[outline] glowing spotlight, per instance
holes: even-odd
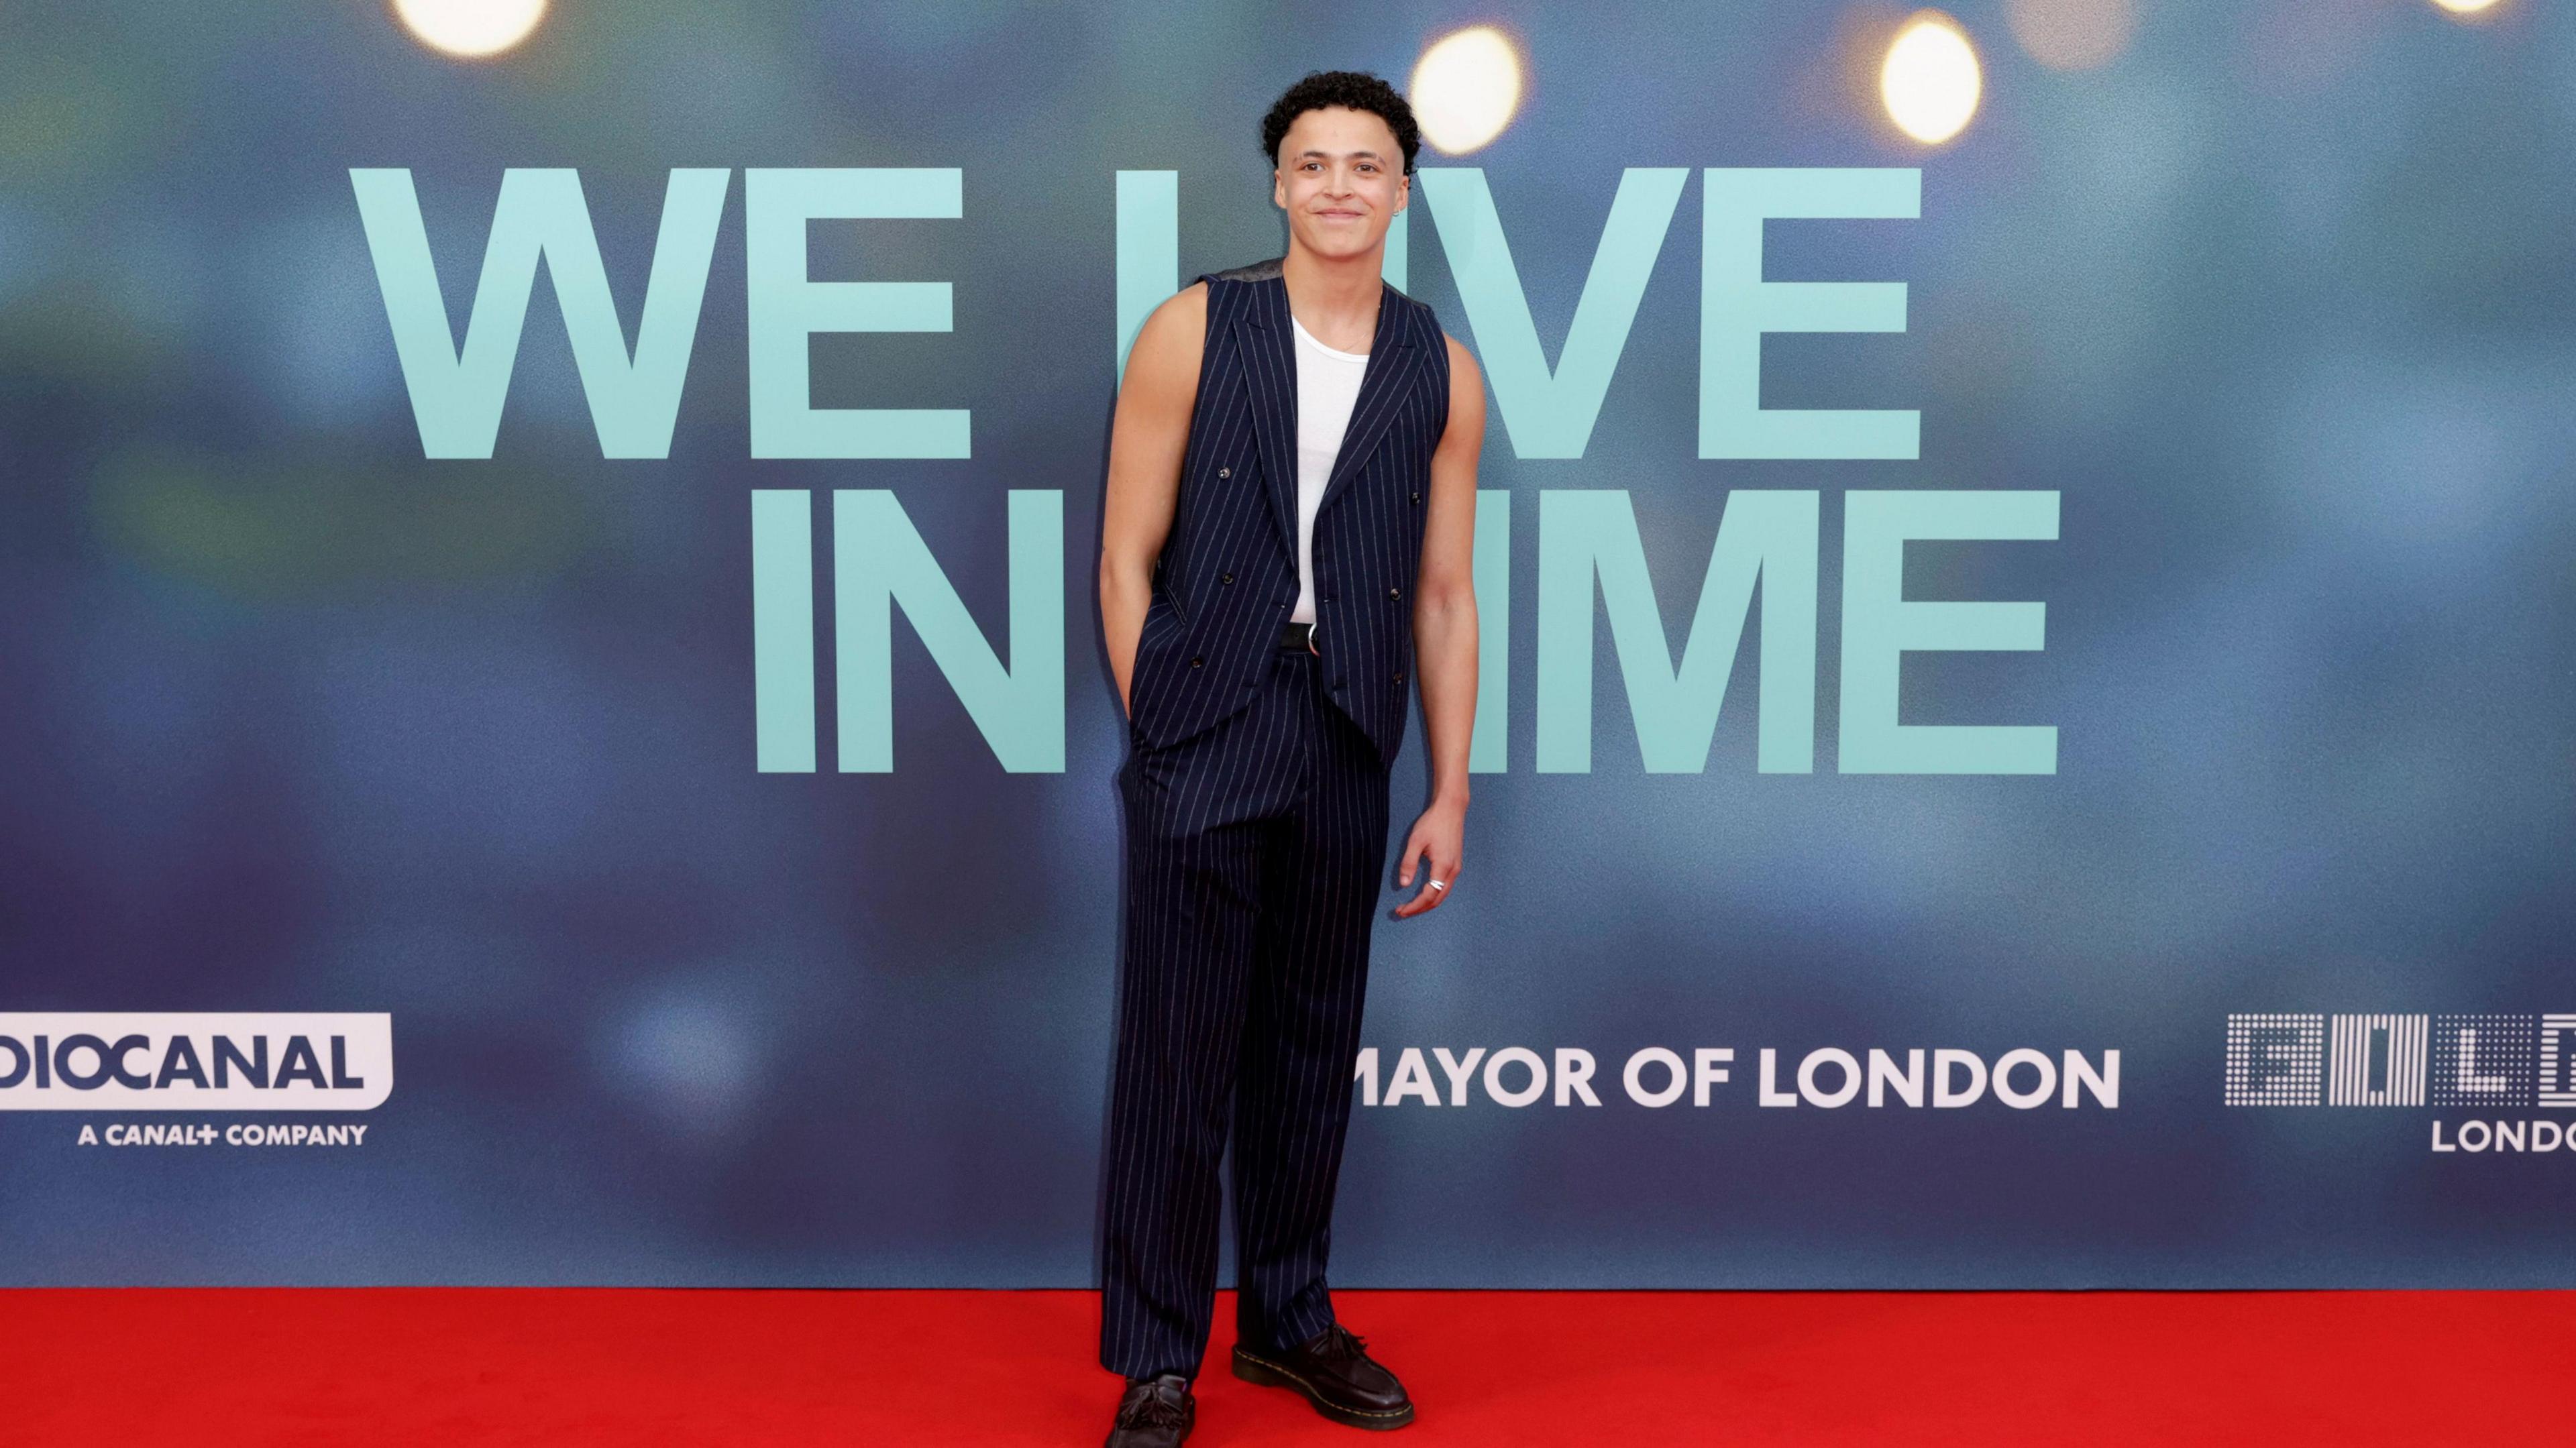
[[[2025,51],[2042,64],[2061,70],[2085,70],[2099,67],[2117,56],[2126,46],[2134,31],[2137,18],[2135,0],[2007,0],[2007,19],[2012,32]]]
[[[392,0],[397,17],[421,41],[432,48],[456,56],[474,58],[492,56],[516,46],[530,34],[545,14],[548,0]]]
[[[2480,16],[2496,7],[2500,0],[2432,0],[2437,7],[2453,15],[2464,17]]]
[[[1424,138],[1448,155],[1467,154],[1490,143],[1510,124],[1521,98],[1522,74],[1519,59],[1509,40],[1493,26],[1478,25],[1463,29],[1437,41],[1424,51],[1412,76],[1408,98]]]
[[[1919,11],[1905,22],[1888,50],[1880,74],[1880,92],[1890,118],[1904,133],[1928,145],[1947,141],[1963,130],[1977,109],[1982,89],[1981,70],[1975,51],[1958,23],[1940,11]]]

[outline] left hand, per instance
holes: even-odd
[[[1453,888],[1462,864],[1465,804],[1452,804],[1436,801],[1415,821],[1405,843],[1397,877],[1399,888],[1413,885],[1417,863],[1427,858],[1427,877],[1420,892],[1399,905],[1393,913],[1397,919],[1409,918],[1439,907]]]

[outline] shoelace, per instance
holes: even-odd
[[[1122,1406],[1117,1420],[1118,1426],[1126,1428],[1154,1427],[1179,1427],[1186,1417],[1179,1403],[1157,1391],[1150,1390]]]
[[[1364,1358],[1364,1339],[1335,1323],[1328,1331],[1326,1339],[1317,1352],[1318,1357],[1330,1362],[1347,1362]]]

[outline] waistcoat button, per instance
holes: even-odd
[[[1191,667],[1195,669],[1203,666],[1204,661],[1203,657],[1193,657],[1191,660]]]
[[[1398,672],[1393,675],[1393,682],[1398,685],[1403,684],[1406,680],[1406,675],[1402,672]]]
[[[1230,478],[1230,467],[1221,467],[1217,474],[1220,479]]]
[[[1231,585],[1234,580],[1234,575],[1230,572],[1221,573],[1221,583],[1227,585]]]
[[[1400,588],[1395,587],[1390,587],[1388,594],[1389,600],[1397,600],[1400,596]]]
[[[1416,491],[1411,494],[1411,501],[1416,504],[1421,503],[1421,496],[1420,492]]]

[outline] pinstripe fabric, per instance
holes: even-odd
[[[1296,371],[1286,289],[1275,262],[1201,277],[1210,286],[1202,370],[1173,527],[1161,557],[1130,683],[1133,735],[1151,748],[1177,743],[1246,707],[1258,688],[1264,657],[1296,599]],[[1312,562],[1317,599],[1316,651],[1326,660],[1325,688],[1391,762],[1401,748],[1410,699],[1412,590],[1421,550],[1430,458],[1446,425],[1449,366],[1444,334],[1429,308],[1388,287],[1383,298],[1362,385],[1315,522]]]
[[[1428,309],[1388,289],[1357,403],[1315,521],[1316,653],[1277,649],[1278,627],[1296,598],[1295,368],[1285,288],[1273,263],[1209,277],[1208,339],[1179,498],[1130,684],[1133,754],[1121,778],[1127,829],[1126,933],[1106,1169],[1101,1362],[1128,1377],[1197,1373],[1211,1327],[1220,1209],[1219,1165],[1232,1135],[1242,1340],[1276,1348],[1303,1342],[1333,1323],[1325,1266],[1364,1001],[1370,932],[1389,853],[1388,766],[1401,745],[1411,683],[1410,616],[1431,455],[1446,420],[1446,344]]]
[[[1272,650],[1254,704],[1176,747],[1138,750],[1123,777],[1128,833],[1127,933],[1107,1163],[1102,1363],[1131,1377],[1197,1372],[1208,1334],[1217,1267],[1218,1171],[1232,1115],[1241,1330],[1247,1344],[1295,1345],[1333,1322],[1324,1271],[1364,999],[1369,933],[1389,850],[1387,773],[1370,740],[1326,698],[1318,655]]]

